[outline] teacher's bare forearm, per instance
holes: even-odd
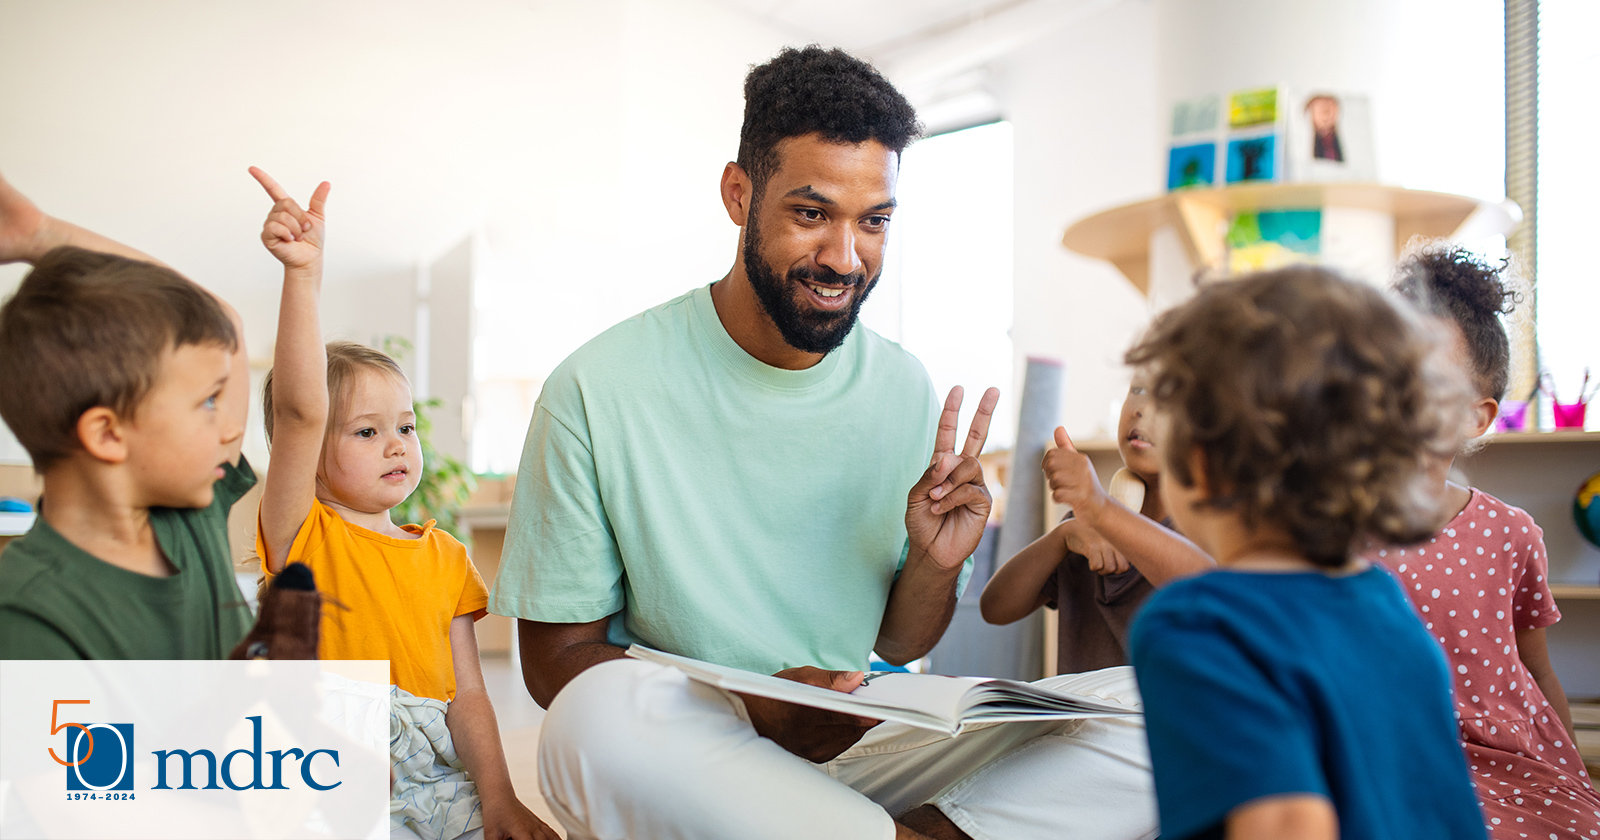
[[[876,652],[891,664],[902,665],[926,655],[943,635],[953,615],[957,598],[957,584],[963,566],[946,569],[913,551],[900,575],[893,585],[875,646]]]
[[[532,698],[542,707],[547,708],[561,689],[577,675],[595,665],[626,656],[625,649],[607,642],[607,629],[611,619],[607,618],[580,624],[543,623],[521,619],[517,621],[519,648],[524,683]]]

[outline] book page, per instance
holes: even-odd
[[[963,720],[1031,720],[1105,716],[1106,710],[1118,708],[1029,686],[979,678],[899,673],[868,674],[866,683],[849,694],[764,674],[751,672],[633,645],[626,652],[631,657],[680,669],[694,680],[732,692],[763,697],[825,710],[895,722],[954,735],[962,729]],[[986,700],[1000,700],[997,716],[984,714],[980,707],[973,715],[964,714],[968,707]]]
[[[985,682],[983,678],[890,672],[880,672],[868,676],[866,683],[850,693],[852,697],[884,706],[917,710],[950,721],[960,720],[966,695],[973,688]]]
[[[862,715],[868,714],[878,704],[857,698],[851,694],[769,675],[756,673],[652,649],[635,644],[626,651],[630,657],[672,666],[686,672],[693,678],[729,690],[804,705]]]

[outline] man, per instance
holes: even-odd
[[[738,161],[725,167],[720,193],[731,220],[741,228],[738,258],[725,278],[615,326],[574,353],[548,379],[529,429],[493,611],[517,617],[525,683],[549,710],[539,753],[546,799],[575,838],[1024,837],[1091,823],[1113,825],[1093,837],[1153,837],[1154,819],[1141,726],[1125,723],[1001,725],[954,738],[707,688],[670,669],[621,658],[629,642],[844,691],[858,687],[870,651],[899,664],[923,656],[942,635],[991,505],[977,458],[999,392],[989,389],[964,440],[957,442],[958,388],[939,410],[926,373],[909,353],[854,323],[881,270],[901,151],[920,131],[912,107],[874,69],[842,52],[811,48],[786,51],[749,73]],[[1076,689],[1132,701],[1131,679],[1125,670],[1077,677]],[[1097,803],[1116,812],[1108,822],[1088,807]]]

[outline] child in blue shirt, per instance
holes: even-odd
[[[1174,582],[1150,598],[1132,630],[1131,650],[1143,697],[1164,838],[1484,838],[1483,822],[1456,737],[1450,683],[1444,659],[1392,577],[1358,558],[1369,539],[1404,544],[1428,536],[1437,525],[1441,499],[1428,493],[1423,457],[1451,450],[1467,400],[1466,383],[1441,357],[1421,321],[1376,290],[1310,267],[1297,267],[1212,286],[1158,320],[1127,361],[1154,367],[1157,441],[1164,463],[1160,488],[1176,526],[1217,561],[1218,570]]]

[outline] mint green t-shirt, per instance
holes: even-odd
[[[866,666],[906,544],[906,496],[931,459],[938,416],[936,397],[922,364],[899,346],[858,325],[842,346],[801,372],[773,368],[748,355],[724,330],[706,286],[609,328],[565,360],[547,380],[537,403],[519,469],[504,553],[489,605],[493,613],[548,623],[585,623],[615,615],[608,634],[615,645],[639,644],[764,674],[800,665],[849,670]]]

